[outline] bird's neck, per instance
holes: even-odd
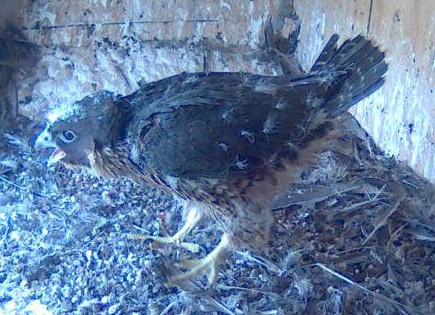
[[[98,123],[94,137],[96,145],[99,149],[109,146],[113,146],[117,143],[124,140],[127,137],[126,132],[127,128],[126,128],[134,115],[134,109],[127,103],[121,100],[110,104],[110,107],[105,107],[98,117]]]

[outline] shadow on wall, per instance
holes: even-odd
[[[37,46],[27,41],[25,37],[20,31],[23,25],[23,12],[24,0],[0,0],[2,3],[2,9],[0,12],[0,129],[12,128],[15,124],[18,114],[18,94],[17,87],[15,83],[19,80],[32,75],[32,71],[39,58],[39,51]]]
[[[9,23],[19,28],[23,26],[23,21],[22,10],[24,6],[24,0],[1,0],[0,21],[0,32],[4,31],[8,23]]]

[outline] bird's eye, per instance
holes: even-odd
[[[75,140],[76,138],[76,134],[72,131],[68,130],[64,130],[66,131],[63,131],[60,138],[61,138],[61,140],[67,143],[69,143]]]

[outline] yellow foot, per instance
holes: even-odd
[[[179,263],[178,267],[189,270],[185,272],[180,273],[173,276],[169,277],[168,284],[170,286],[178,285],[185,280],[188,280],[194,278],[198,278],[199,276],[206,275],[209,285],[214,284],[217,278],[220,263],[224,255],[228,252],[230,244],[228,236],[224,234],[218,246],[203,259],[195,260],[186,260]]]
[[[192,207],[189,212],[184,225],[177,233],[172,236],[164,237],[155,236],[138,234],[131,234],[127,236],[131,239],[140,240],[147,240],[149,239],[160,243],[173,244],[179,247],[184,248],[196,254],[199,250],[199,245],[194,243],[182,242],[182,240],[198,223],[201,217],[199,210],[195,207]]]
[[[199,245],[194,243],[187,242],[183,242],[173,236],[167,237],[163,237],[140,234],[130,234],[127,236],[131,239],[136,240],[151,240],[155,241],[159,243],[173,244],[178,247],[183,248],[194,253],[200,252],[199,251]]]

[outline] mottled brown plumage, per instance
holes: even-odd
[[[37,147],[51,147],[56,148],[48,163],[60,161],[67,165],[90,168],[99,176],[110,178],[126,177],[138,183],[152,185],[186,200],[194,212],[186,226],[172,238],[154,238],[159,241],[179,242],[198,220],[197,213],[204,213],[216,221],[224,233],[223,239],[217,248],[185,274],[171,279],[175,281],[183,277],[189,277],[210,268],[213,279],[216,272],[216,264],[225,252],[232,248],[244,247],[260,250],[267,242],[272,221],[271,208],[275,199],[286,192],[289,184],[299,181],[301,172],[316,164],[316,155],[327,149],[329,140],[336,136],[341,114],[360,100],[377,90],[383,83],[387,66],[382,52],[361,36],[346,41],[338,48],[336,34],[331,39],[309,73],[299,79],[288,76],[273,77],[242,73],[185,73],[147,84],[130,96],[117,97],[108,92],[102,92],[88,97],[58,112],[51,120],[36,142]]]

